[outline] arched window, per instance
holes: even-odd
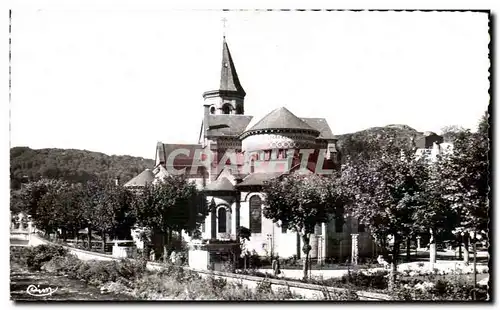
[[[226,233],[227,220],[226,213],[226,209],[223,207],[222,207],[218,209],[218,215],[217,213],[218,221],[218,233]]]
[[[335,222],[335,229],[336,233],[341,233],[343,232],[344,218],[344,209],[343,207],[339,207],[336,209]]]
[[[255,195],[250,198],[249,205],[251,206],[249,207],[250,213],[250,221],[249,226],[251,232],[254,233],[261,233],[262,231],[262,203],[260,197],[257,195]]]
[[[230,114],[231,109],[231,105],[229,104],[224,104],[222,108],[223,114]]]
[[[210,114],[215,114],[216,109],[215,108],[213,105],[211,108],[210,106]]]

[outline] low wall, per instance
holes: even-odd
[[[301,295],[307,298],[314,299],[323,297],[323,292],[327,291],[331,293],[348,291],[342,288],[328,287],[312,284],[268,278],[267,281],[270,281],[272,290],[277,290],[281,288],[289,288],[291,292]],[[258,284],[265,279],[255,276],[227,273],[223,272],[202,270],[186,267],[181,267],[187,270],[197,272],[201,277],[205,278],[211,276],[224,279],[230,282],[240,283],[247,286],[252,289],[256,288]],[[98,260],[103,261],[116,260],[120,260],[109,255],[62,246],[82,260]],[[362,291],[357,291],[360,300],[373,301],[379,301],[390,300],[389,295]],[[32,233],[30,243],[34,246],[41,244],[54,244]],[[153,271],[158,271],[163,268],[163,264],[152,262],[147,262],[147,269]]]
[[[269,278],[265,279],[261,277],[246,275],[229,273],[214,271],[201,270],[187,267],[182,267],[186,270],[197,272],[201,277],[206,278],[211,276],[224,279],[230,282],[240,283],[247,286],[252,289],[256,288],[258,284],[264,280],[270,281],[272,290],[277,290],[281,288],[288,288],[293,292],[308,298],[314,299],[319,297],[323,297],[323,292],[327,291],[331,293],[348,291],[343,288],[328,287],[319,285],[290,281]],[[370,300],[377,301],[392,300],[389,296],[384,294],[361,291],[356,291],[356,294],[359,296],[360,300],[364,300],[368,301]],[[148,262],[148,269],[153,270],[160,270],[164,267],[159,263]]]

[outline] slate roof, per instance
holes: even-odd
[[[207,135],[213,137],[215,136],[220,137],[236,137],[243,133],[246,127],[253,117],[248,115],[228,115],[222,114],[220,115],[208,115],[208,128]]]
[[[146,169],[138,175],[123,185],[126,187],[135,187],[139,186],[142,187],[152,183],[154,179],[154,177],[153,173],[150,169]]]
[[[245,96],[245,92],[243,88],[240,83],[231,54],[228,45],[224,37],[223,44],[223,51],[221,71],[220,90],[225,91],[235,92],[241,96]]]
[[[326,140],[335,139],[335,138],[325,118],[302,118],[300,119],[306,122],[306,123],[320,132],[318,139],[324,139]]]
[[[319,131],[312,127],[307,123],[303,120],[294,115],[294,114],[284,107],[282,107],[274,110],[265,116],[258,122],[247,131],[250,131],[262,129],[299,129],[304,130]]]
[[[166,163],[169,156],[174,150],[183,149],[190,153],[188,156],[181,154],[176,155],[174,162],[175,163],[191,162],[194,157],[195,153],[197,149],[203,149],[202,144],[165,144],[161,142],[157,142],[157,156],[159,156],[159,162]]]
[[[225,177],[220,178],[220,179],[210,183],[206,185],[205,190],[206,191],[234,191],[235,189],[231,182]]]
[[[264,182],[268,181],[277,177],[283,174],[282,172],[277,172],[273,173],[253,173],[244,178],[241,183],[237,184],[236,187],[251,186],[260,186],[264,185]]]

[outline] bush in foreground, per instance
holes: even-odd
[[[67,250],[61,246],[53,245],[41,245],[31,248],[27,248],[28,250],[24,253],[25,257],[25,262],[28,268],[36,271],[40,270],[43,264],[57,257],[63,257],[69,254]]]
[[[488,292],[486,288],[474,288],[473,284],[460,281],[450,281],[441,279],[436,281],[414,281],[405,284],[401,283],[392,293],[392,294],[396,300],[413,301],[419,301],[430,300],[435,301],[444,300],[448,301],[455,300],[470,301],[475,300],[480,301],[484,301],[488,300]]]

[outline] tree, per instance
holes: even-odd
[[[443,137],[445,142],[453,142],[459,134],[465,130],[463,127],[455,125],[449,125],[451,126],[446,126],[441,129],[441,134]]]
[[[391,235],[394,241],[392,251],[393,272],[396,269],[400,246],[404,240],[416,232],[417,227],[412,216],[421,203],[420,199],[426,175],[426,163],[423,158],[415,159],[415,151],[409,147],[402,150],[390,144],[380,152],[380,157],[364,161],[359,161],[355,164],[348,162],[342,167],[342,175],[340,185],[341,191],[349,202],[346,206],[346,212],[359,219],[360,223],[368,226],[376,241],[386,255],[389,249],[387,238]]]
[[[21,202],[20,205],[21,210],[31,216],[36,226],[48,233],[54,231],[63,221],[62,209],[58,207],[59,201],[59,195],[69,187],[68,183],[58,180],[41,179],[37,181],[26,184],[19,192]]]
[[[83,186],[80,184],[72,184],[59,193],[57,201],[57,209],[61,211],[59,211],[61,218],[61,222],[59,225],[62,231],[63,240],[66,240],[67,236],[67,232],[77,233],[79,229],[85,226],[85,221],[83,216],[84,212],[82,205],[83,197]]]
[[[310,242],[310,236],[314,231],[315,225],[328,222],[336,207],[341,204],[340,197],[337,191],[332,178],[315,175],[308,175],[290,174],[269,181],[263,189],[265,196],[265,205],[263,211],[264,216],[270,219],[275,223],[279,222],[284,223],[293,231],[300,233],[304,245],[302,250],[306,256],[303,268],[303,273],[304,279],[307,278],[309,254],[311,249]]]
[[[22,212],[23,208],[23,204],[21,196],[20,190],[15,190],[11,189],[10,192],[10,210],[12,215],[16,215]]]
[[[173,230],[180,234],[183,229],[189,233],[193,232],[207,215],[206,199],[203,193],[197,190],[196,185],[179,176],[168,176],[156,185],[152,185],[146,186],[138,192],[133,204],[136,218],[139,225],[145,227],[150,228],[154,233],[161,233],[163,241],[163,256],[165,261],[168,256],[168,250],[167,246],[171,243]],[[165,236],[168,237],[165,243]]]
[[[132,195],[126,188],[109,183],[107,184],[101,184],[99,189],[100,193],[97,195],[98,203],[94,205],[92,221],[93,222],[93,226],[101,232],[102,244],[102,250],[105,251],[105,242],[107,234],[114,238],[123,239],[130,239],[131,235],[130,231],[135,221],[132,206]]]
[[[449,201],[458,211],[459,217],[459,222],[456,228],[457,233],[465,235],[465,248],[468,252],[468,236],[479,234],[488,230],[489,212],[489,151],[490,147],[488,129],[488,116],[486,113],[482,118],[478,126],[478,131],[474,133],[468,130],[464,130],[458,133],[453,144],[453,151],[444,155],[441,161],[441,175],[443,182],[446,186],[443,190],[443,197]],[[466,252],[465,259],[468,260],[468,253]]]
[[[434,268],[432,264],[436,263],[436,245],[438,237],[451,234],[459,222],[459,210],[456,204],[453,203],[445,193],[450,184],[445,178],[445,164],[439,155],[436,161],[427,165],[427,175],[423,183],[422,190],[420,193],[420,199],[419,206],[413,214],[413,220],[418,227],[417,229],[422,232],[429,232],[430,236],[430,241],[429,243],[431,268]]]
[[[107,184],[101,181],[91,181],[83,185],[83,189],[81,203],[82,212],[81,213],[84,225],[83,225],[87,230],[88,248],[92,249],[92,229],[96,228],[102,231],[109,229],[112,225],[112,221],[114,216],[112,208],[114,207],[112,203],[108,203],[106,190]]]
[[[247,227],[240,226],[238,229],[238,238],[240,242],[240,257],[243,258],[244,262],[244,269],[248,268],[247,267],[247,260],[251,253],[248,247],[247,241],[250,241],[251,233],[250,229],[246,228]]]

